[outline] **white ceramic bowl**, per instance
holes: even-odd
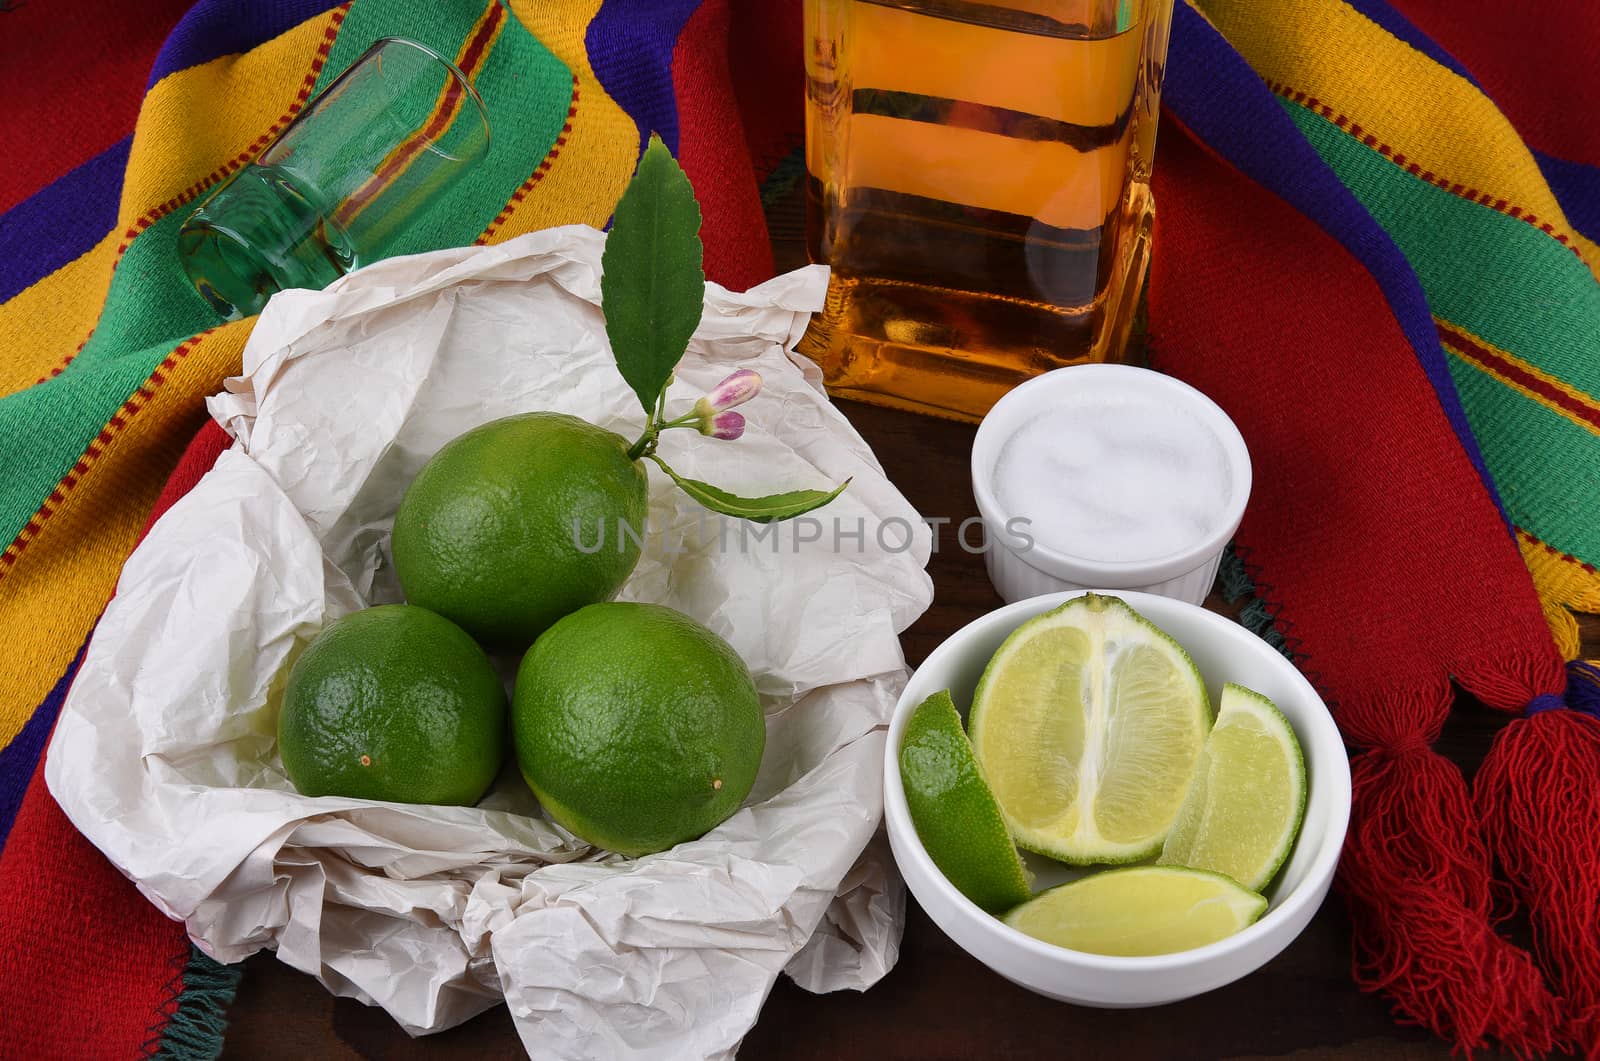
[[[1141,367],[1112,364],[1084,364],[1053,370],[1029,380],[1006,394],[984,418],[975,438],[970,461],[974,496],[988,532],[989,547],[984,555],[990,578],[1001,597],[1010,603],[1044,593],[1099,587],[1149,592],[1199,604],[1211,590],[1225,546],[1240,524],[1251,488],[1252,474],[1247,448],[1237,428],[1223,410],[1201,392],[1175,378]],[[1219,443],[1227,465],[1227,494],[1219,498],[1209,533],[1174,553],[1137,560],[1105,561],[1092,558],[1093,543],[1085,543],[1084,555],[1068,554],[1033,541],[1023,550],[1008,544],[1019,540],[1008,530],[1012,518],[1032,516],[1029,512],[1007,511],[997,497],[993,482],[995,467],[1005,443],[1025,425],[1069,395],[1076,398],[1094,394],[1110,402],[1137,398],[1185,412],[1198,429],[1208,431]]]
[[[1291,723],[1305,753],[1309,796],[1302,831],[1288,862],[1267,892],[1270,908],[1260,920],[1226,940],[1188,951],[1155,957],[1116,957],[1077,952],[1039,941],[1009,927],[965,898],[937,869],[918,838],[907,807],[897,756],[911,712],[930,694],[948,688],[964,715],[983,669],[1004,639],[1023,622],[1081,594],[1065,593],[1037,597],[1003,607],[962,628],[934,651],[912,677],[892,714],[885,760],[886,824],[893,853],[910,890],[929,915],[959,946],[1007,979],[1042,995],[1083,1005],[1113,1008],[1161,1005],[1215,989],[1251,973],[1283,950],[1308,924],[1329,891],[1348,823],[1352,787],[1343,741],[1319,695],[1292,664],[1262,640],[1224,616],[1170,598],[1134,592],[1104,591],[1120,597],[1177,640],[1195,660],[1214,703],[1226,681],[1240,683],[1271,698]],[[1035,856],[1025,856],[1036,875],[1035,891],[1075,878],[1085,873]]]

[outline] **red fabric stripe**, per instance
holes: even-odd
[[[466,94],[459,82],[452,78],[447,84],[426,126],[397,147],[368,181],[341,204],[337,215],[340,223],[347,225],[379,195],[411,162],[424,148],[435,141],[454,119],[461,107]],[[504,9],[497,0],[493,0],[456,64],[469,79],[473,77],[486,49],[503,21]]]
[[[0,129],[0,214],[111,146],[134,129],[146,78],[168,33],[189,6],[189,0],[144,0],[134,5],[121,0],[28,0],[22,3],[0,5],[0,99],[5,101],[5,118]]]
[[[797,48],[794,43],[801,40],[802,0],[733,0],[730,26],[729,65],[735,96],[742,114],[746,141],[759,183],[765,180],[777,163],[803,144],[804,42]]]
[[[1242,428],[1252,455],[1256,481],[1239,536],[1278,594],[1328,692],[1339,701],[1373,698],[1381,680],[1427,689],[1438,674],[1467,672],[1478,657],[1553,653],[1535,595],[1515,550],[1374,281],[1340,245],[1292,208],[1201,148],[1167,115],[1155,180],[1158,215],[1150,281],[1150,336],[1155,362],[1218,400]],[[1393,642],[1394,659],[1357,650],[1375,639],[1348,636],[1351,615],[1415,633]],[[1478,616],[1487,607],[1500,614],[1490,645]],[[1526,630],[1522,644],[1501,643],[1506,630]],[[1383,401],[1372,400],[1374,380],[1383,380]]]
[[[728,0],[704,0],[682,30],[673,53],[672,74],[679,115],[678,159],[694,185],[701,206],[706,275],[732,290],[742,290],[773,276],[774,265],[752,164],[743,136],[741,118],[732,94],[728,61],[729,29]]]
[[[134,1058],[171,1013],[170,980],[190,951],[184,926],[163,916],[73,827],[45,788],[42,756],[0,859],[0,1057]],[[191,444],[153,509],[151,524],[197,482],[231,440],[216,424],[208,423]]]
[[[182,926],[165,918],[72,826],[45,788],[41,758],[0,860],[0,972],[0,1056],[19,1058],[136,1058],[162,1013],[174,965],[189,951]],[[66,938],[51,929],[71,926]]]
[[[1323,688],[1353,755],[1351,819],[1339,875],[1354,928],[1357,983],[1388,994],[1400,1019],[1422,1024],[1467,1052],[1496,1042],[1518,1056],[1542,1055],[1551,1049],[1561,1009],[1529,955],[1496,933],[1491,916],[1491,864],[1460,770],[1431,750],[1451,707],[1450,675],[1491,705],[1519,709],[1534,694],[1561,688],[1562,666],[1517,550],[1371,274],[1313,222],[1197,144],[1169,115],[1154,180],[1158,209],[1148,299],[1153,362],[1210,394],[1235,420],[1249,445],[1254,473],[1252,496],[1237,537],[1257,585],[1308,673]]]
[[[1600,167],[1600,123],[1593,121],[1586,103],[1600,97],[1600,67],[1593,58],[1600,53],[1600,4],[1585,1],[1532,8],[1517,0],[1388,0],[1391,4],[1470,70],[1489,97],[1493,99],[1527,141],[1539,150],[1579,163]]]
[[[1485,347],[1463,332],[1441,325],[1439,330],[1446,343],[1465,356],[1484,365],[1492,371],[1537,394],[1550,403],[1557,406],[1594,427],[1600,430],[1600,410],[1558,387],[1534,375],[1492,350]]]

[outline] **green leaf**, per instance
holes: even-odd
[[[658,456],[652,454],[651,459],[684,491],[702,505],[717,512],[759,523],[767,523],[790,519],[826,505],[839,495],[851,483],[849,478],[831,491],[811,489],[799,490],[753,498],[742,497],[707,483],[679,475]]]
[[[602,257],[602,303],[607,333],[621,375],[637,395],[647,416],[651,415],[701,316],[704,293],[703,250],[699,235],[701,216],[691,183],[659,137],[653,134],[632,179],[617,204]]]

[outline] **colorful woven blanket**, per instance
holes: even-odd
[[[1596,670],[1570,660],[1580,647],[1572,609],[1596,610],[1600,553],[1600,282],[1600,135],[1570,119],[1570,101],[1593,94],[1600,7],[1573,4],[1539,19],[1494,0],[1197,0],[1177,7],[1156,173],[1157,231],[1149,292],[1152,358],[1214,396],[1243,427],[1259,476],[1237,543],[1236,587],[1253,593],[1253,615],[1321,686],[1354,752],[1352,825],[1338,877],[1354,923],[1357,981],[1391,996],[1400,1019],[1423,1024],[1467,1050],[1495,1043],[1523,1057],[1566,1047],[1600,1058],[1600,746]],[[1492,707],[1527,715],[1502,729],[1472,781],[1431,749],[1453,703],[1452,681]],[[1516,946],[1496,927],[1520,902],[1534,929],[1532,952]],[[1495,863],[1513,888],[1495,887]]]
[[[1534,19],[1506,0],[1178,0],[1156,177],[1159,216],[1149,295],[1152,360],[1213,394],[1242,426],[1258,475],[1229,583],[1252,598],[1245,614],[1319,682],[1355,752],[1356,808],[1340,881],[1356,933],[1356,979],[1392,998],[1398,1015],[1468,1048],[1494,1043],[1528,1057],[1566,1046],[1600,1058],[1600,747],[1595,674],[1578,663],[1573,610],[1600,610],[1600,282],[1600,127],[1572,118],[1576,102],[1593,97],[1600,8],[1575,4]],[[0,594],[7,658],[0,686],[0,1055],[112,1058],[139,1054],[214,1055],[236,973],[208,961],[70,828],[35,770],[82,646],[144,524],[207,469],[226,438],[203,424],[202,398],[235,369],[250,320],[216,328],[174,265],[174,230],[193,200],[240,165],[378,36],[410,35],[458,59],[488,103],[496,136],[489,161],[413,230],[411,249],[499,240],[556,222],[604,224],[647,132],[660,131],[698,186],[711,277],[738,288],[771,274],[757,183],[798,142],[801,74],[798,0],[434,0],[204,0],[200,1],[0,3],[0,90],[12,114],[0,136]],[[1453,703],[1453,682],[1513,715],[1472,781],[1430,749]],[[1496,927],[1516,900],[1530,913],[1534,947],[1519,948]]]
[[[76,834],[50,799],[36,768],[80,652],[167,480],[204,419],[203,398],[235,371],[252,320],[218,327],[176,266],[176,229],[198,196],[244,164],[325,85],[381,36],[409,36],[454,59],[473,80],[491,113],[490,157],[409,231],[407,251],[502,240],[545,226],[577,222],[605,225],[649,132],[659,132],[695,181],[703,212],[708,275],[739,290],[773,273],[756,178],[798,143],[800,56],[793,31],[776,47],[763,38],[785,14],[798,31],[798,3],[750,5],[732,13],[726,0],[433,0],[210,0],[127,4],[100,0],[0,4],[0,87],[10,112],[0,136],[0,440],[0,617],[8,661],[0,672],[0,1057],[118,1058],[158,1052],[209,1057],[219,1048],[220,1015],[236,976],[210,962]],[[203,433],[173,488],[181,492],[215,457],[221,435]],[[761,121],[744,121],[735,99],[764,108]]]

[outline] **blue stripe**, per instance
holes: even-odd
[[[1401,13],[1383,0],[1345,0],[1346,4],[1378,25],[1394,37],[1404,42],[1442,66],[1456,73],[1475,86],[1481,88],[1468,70],[1449,53],[1436,43]]]
[[[701,0],[606,0],[587,27],[585,46],[593,71],[607,94],[633,118],[639,131],[641,152],[652,132],[659,134],[676,157],[679,143],[678,116],[672,78],[672,59],[679,35]]]
[[[0,216],[0,304],[88,251],[115,226],[123,177],[131,144],[131,134],[72,170]]]
[[[146,90],[168,75],[227,55],[246,52],[337,6],[342,0],[200,0],[188,12],[168,36],[154,64]]]
[[[1209,147],[1263,187],[1269,189],[1337,240],[1372,274],[1430,382],[1456,436],[1504,518],[1505,513],[1454,386],[1423,289],[1401,251],[1303,136],[1260,77],[1203,16],[1181,1],[1175,5],[1169,61],[1162,102]]]
[[[1600,240],[1600,168],[1564,160],[1534,150],[1533,154],[1547,183],[1558,200],[1567,219],[1578,232],[1592,240]]]
[[[4,847],[40,758],[51,734],[62,705],[83,657],[86,640],[59,680],[12,742],[0,751],[0,851]]]

